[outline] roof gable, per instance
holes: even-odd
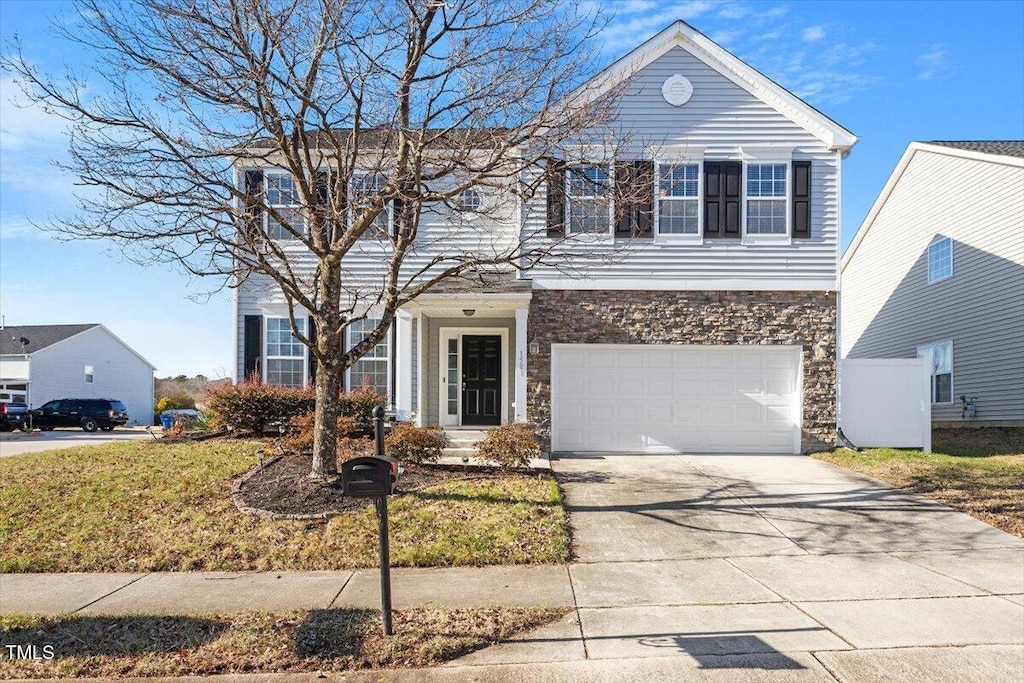
[[[571,94],[567,99],[584,101],[600,97],[676,47],[680,47],[803,128],[830,148],[848,151],[858,141],[855,135],[816,109],[709,39],[684,21],[678,20],[603,70]]]

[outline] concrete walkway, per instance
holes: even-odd
[[[552,465],[564,482],[578,560],[568,567],[394,570],[395,606],[434,603],[453,605],[564,605],[576,608],[563,620],[431,671],[359,672],[331,675],[225,677],[237,681],[729,681],[1024,681],[1024,541],[943,506],[827,464],[797,456],[582,456],[555,460]],[[60,613],[173,613],[378,605],[377,572],[358,572],[0,576],[0,610]]]

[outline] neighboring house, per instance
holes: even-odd
[[[153,407],[153,374],[155,367],[101,324],[73,324],[65,325],[0,326],[0,399],[25,402],[36,408],[51,400],[67,398],[105,398],[121,400],[128,409],[131,424],[152,425]]]
[[[971,422],[975,424],[1024,425],[1024,141],[936,141],[911,143],[863,223],[842,261],[841,355],[851,358],[904,358],[932,354],[932,424]],[[976,415],[965,414],[965,402],[975,403]]]
[[[628,79],[617,124],[635,132],[630,146],[617,148],[615,165],[576,164],[527,206],[496,192],[480,201],[508,203],[505,218],[487,216],[495,236],[546,233],[555,237],[582,230],[607,236],[598,244],[612,259],[580,261],[574,278],[547,266],[488,276],[463,286],[451,282],[400,310],[391,337],[349,371],[348,387],[369,383],[388,393],[402,418],[452,428],[525,420],[537,424],[553,451],[794,453],[834,441],[836,431],[837,295],[841,164],[857,137],[681,21],[676,22],[599,74],[591,81],[609,87]],[[304,385],[313,371],[305,348],[292,340],[282,295],[264,278],[251,277],[237,288],[237,378],[256,373],[272,383]],[[649,174],[633,213],[641,217],[634,229],[616,230],[612,199],[579,194],[581,176],[611,180],[624,162]],[[426,244],[458,238],[458,225],[441,214],[425,212],[419,225]],[[373,277],[372,260],[349,256],[351,277]],[[266,182],[280,183],[280,172],[268,167],[259,172]]]

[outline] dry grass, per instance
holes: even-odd
[[[1024,456],[1021,452],[1021,435],[1024,430],[976,430],[937,431],[933,436],[933,453],[928,454],[913,450],[885,449],[867,449],[859,453],[846,449],[817,454],[814,457],[869,475],[935,500],[1013,534],[1024,537]]]
[[[296,611],[277,614],[255,613],[228,616],[204,615],[181,617],[130,616],[0,617],[0,633],[3,645],[52,645],[56,658],[45,662],[9,660],[6,647],[0,648],[0,679],[27,678],[166,676],[350,670],[372,668],[421,667],[440,664],[557,619],[566,613],[565,608],[490,608],[462,609],[418,608],[394,612],[395,636],[382,636],[378,611],[347,609]]]
[[[354,511],[319,524],[264,520],[237,512],[228,495],[230,480],[256,465],[263,443],[219,440],[194,444],[124,443],[95,446],[0,460],[0,572],[251,570],[320,570],[376,566],[376,520],[372,508]],[[449,482],[391,499],[391,562],[396,566],[440,566],[565,562],[568,552],[568,527],[557,483],[546,477],[512,475],[498,479]]]

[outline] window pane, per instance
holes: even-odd
[[[610,204],[608,200],[602,199],[573,199],[570,203],[570,232],[581,233],[594,233],[603,234],[609,232],[610,222]]]
[[[659,197],[691,197],[696,198],[698,194],[698,181],[699,173],[697,164],[677,164],[673,165],[659,165]]]
[[[305,228],[303,212],[301,208],[285,208],[275,207],[275,209],[281,216],[283,222],[279,221],[268,213],[267,216],[267,233],[270,238],[276,240],[297,239],[297,235],[304,234]]]
[[[948,403],[952,401],[952,375],[947,373],[934,376],[934,382],[933,403]]]
[[[274,385],[297,387],[302,387],[304,383],[304,360],[300,359],[267,359],[267,383]]]
[[[786,234],[786,209],[784,201],[772,200],[749,200],[747,204],[747,232],[753,234]]]
[[[951,276],[952,272],[951,253],[951,238],[945,238],[930,245],[928,251],[928,281],[933,282]]]
[[[367,337],[376,329],[380,322],[379,319],[367,318],[369,319],[358,320],[352,323],[349,328],[349,348],[353,347]],[[364,358],[387,358],[388,352],[389,335],[385,334],[382,340],[365,355]]]
[[[386,177],[382,174],[365,174],[355,176],[353,183],[353,205],[357,211],[363,210],[368,204],[371,199],[382,191],[386,183]],[[391,205],[389,201],[386,206],[374,220],[373,227],[366,234],[378,238],[386,238],[389,233],[389,224]]]
[[[367,387],[372,388],[383,394],[388,395],[388,364],[386,360],[369,359],[365,358],[356,362],[349,371],[349,384],[350,390]]]
[[[297,187],[293,177],[289,174],[285,173],[266,173],[267,201],[268,203],[275,206],[287,206],[299,204],[299,195]]]
[[[267,337],[266,352],[268,357],[278,356],[293,357],[303,357],[303,345],[292,334],[290,322],[285,318],[269,318],[267,322]],[[304,320],[300,319],[296,321],[296,326],[299,331],[304,333]]]
[[[747,197],[786,197],[786,164],[750,164],[747,168]]]
[[[660,233],[669,234],[696,234],[698,230],[698,204],[696,200],[682,200],[673,199],[669,200],[660,200],[659,205],[659,213],[658,224]]]
[[[609,189],[609,172],[607,166],[601,165],[581,165],[570,168],[567,194],[571,197],[603,197]]]

